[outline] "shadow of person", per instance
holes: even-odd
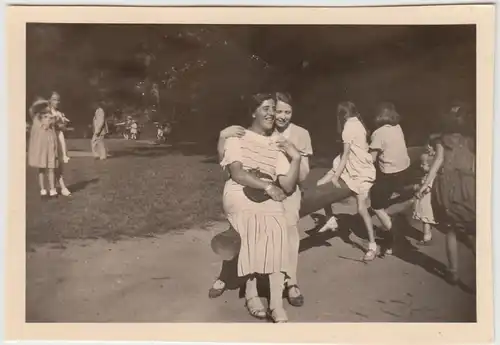
[[[417,230],[408,223],[407,219],[400,215],[393,220],[394,228],[398,230],[394,234],[394,249],[393,256],[394,256],[410,264],[419,266],[428,272],[446,281],[447,271],[447,266],[443,263],[431,257],[420,251],[418,247],[414,246],[407,237],[415,238],[414,234]],[[463,282],[459,281],[457,285],[461,290],[469,294],[474,294],[475,289],[467,286]]]
[[[69,185],[68,188],[70,190],[73,192],[77,192],[82,190],[86,188],[89,185],[97,182],[98,180],[99,182],[99,178],[95,178],[88,180],[84,181],[80,181],[76,183]]]
[[[312,229],[305,231],[309,236],[300,240],[299,253],[316,247],[331,246],[331,245],[328,241],[336,237],[340,238],[345,243],[364,252],[365,252],[364,246],[357,242],[352,240],[351,235],[352,234],[365,241],[367,241],[367,232],[362,218],[357,214],[336,214],[338,228],[332,231],[318,232],[318,231],[324,224],[326,220],[325,216],[318,214],[312,214],[311,216],[317,225]]]

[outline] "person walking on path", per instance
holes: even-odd
[[[92,152],[95,159],[103,160],[107,158],[107,152],[104,141],[104,137],[108,132],[108,128],[107,123],[105,117],[105,113],[101,102],[99,102],[93,118],[93,134],[91,142]]]

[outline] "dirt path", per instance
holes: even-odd
[[[220,259],[211,251],[210,242],[213,235],[226,229],[227,223],[217,223],[208,230],[196,229],[149,238],[123,240],[113,243],[102,240],[72,241],[63,248],[55,248],[47,245],[36,247],[34,252],[27,253],[27,321],[46,322],[256,322],[247,314],[237,290],[226,291],[224,295],[212,301],[207,298],[208,289],[220,270]],[[287,305],[290,321],[305,322],[362,322],[373,321],[404,322],[475,321],[475,295],[465,287],[451,287],[436,273],[445,261],[444,236],[436,231],[433,246],[413,250],[415,241],[406,232],[407,241],[403,241],[394,256],[376,260],[368,265],[355,261],[363,255],[361,250],[346,243],[338,237],[327,239],[310,237],[304,231],[299,264],[299,280],[307,303],[301,308],[294,308]],[[461,275],[467,286],[475,286],[474,261],[470,252],[461,245],[460,249]],[[316,226],[310,216],[301,221],[301,230],[306,231]],[[337,213],[352,213],[353,205],[349,203],[337,207]],[[350,238],[363,245],[363,241],[352,233]]]

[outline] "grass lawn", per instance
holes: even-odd
[[[69,150],[76,155],[65,168],[65,180],[74,194],[69,198],[61,197],[43,202],[40,198],[35,169],[27,167],[26,184],[26,220],[27,248],[39,243],[55,243],[62,244],[64,240],[73,239],[105,238],[113,241],[125,236],[148,236],[198,226],[204,227],[215,221],[224,220],[222,205],[223,176],[214,156],[215,146],[185,143],[174,147],[166,145],[152,145],[144,141],[137,142],[113,139],[107,141],[107,146],[113,157],[104,161],[96,161],[89,155],[90,147],[90,140],[72,139],[68,141]],[[331,157],[314,157],[311,161],[312,171],[305,184],[305,188],[312,186],[331,165]]]
[[[223,219],[221,199],[223,183],[222,174],[214,158],[195,154],[189,155],[185,146],[182,150],[124,141],[120,140],[109,140],[108,145],[114,157],[105,161],[96,161],[91,157],[74,157],[66,167],[65,178],[74,194],[69,198],[60,197],[54,200],[43,201],[40,199],[35,170],[28,167],[26,179],[26,228],[28,249],[32,244],[52,242],[59,243],[66,239],[105,238],[114,240],[124,236],[149,236],[177,229],[181,229]],[[69,148],[73,151],[89,151],[89,140],[69,140]]]

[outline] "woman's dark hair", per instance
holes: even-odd
[[[399,125],[401,118],[398,112],[397,112],[394,104],[389,102],[382,102],[377,106],[375,118],[374,122],[375,128],[379,128],[385,125],[389,125],[394,126]]]
[[[449,111],[444,113],[442,117],[443,133],[454,133],[469,134],[475,130],[473,115],[468,104],[460,102],[454,102]]]
[[[285,92],[277,92],[275,96],[276,100],[276,101],[280,101],[289,105],[292,106],[292,98],[290,94]]]
[[[337,110],[337,130],[340,136],[341,136],[346,122],[348,118],[355,117],[359,120],[365,129],[368,139],[368,130],[358,110],[354,103],[350,101],[345,101],[338,104]]]
[[[274,94],[270,93],[259,93],[252,95],[250,98],[249,105],[248,103],[250,114],[253,114],[258,107],[265,101],[271,99],[275,101],[276,101],[276,97]]]

